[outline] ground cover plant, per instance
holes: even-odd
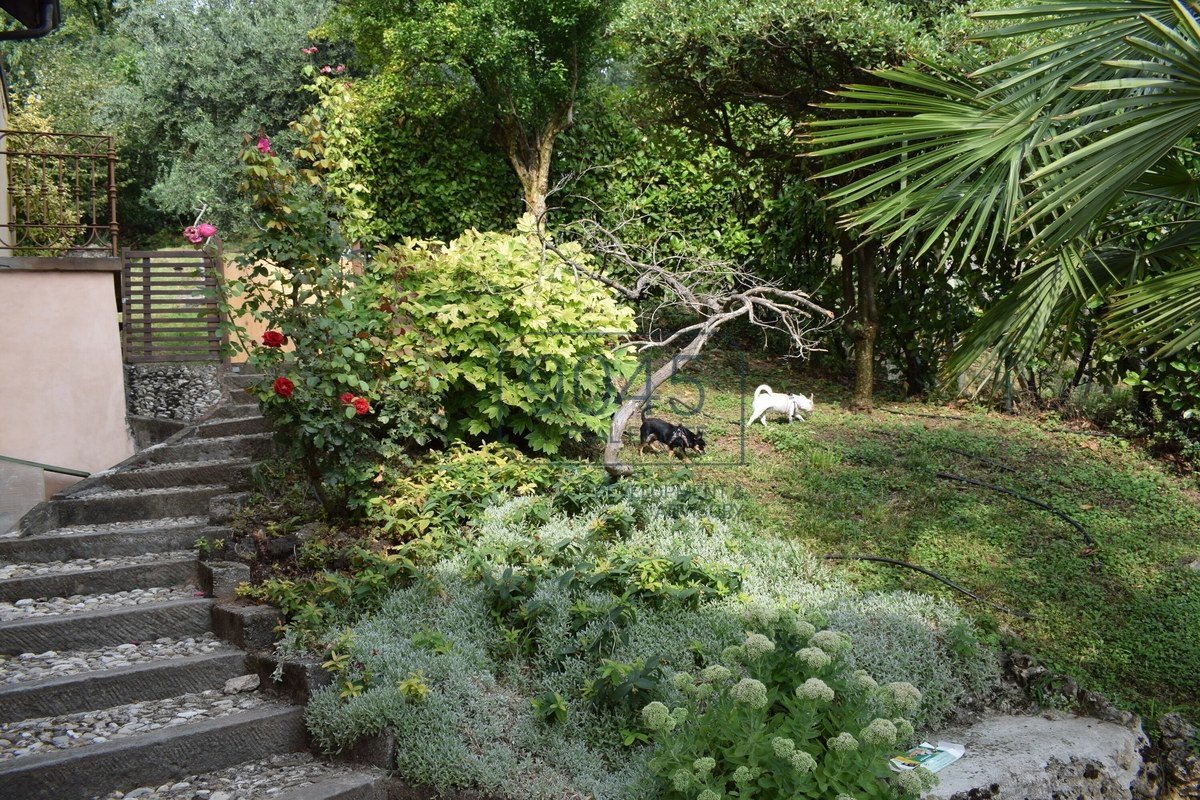
[[[1194,483],[1127,440],[1048,414],[1035,417],[998,414],[960,404],[949,407],[893,400],[868,417],[842,408],[843,388],[790,375],[772,362],[733,354],[716,354],[698,369],[697,385],[678,384],[674,390],[680,403],[694,407],[702,389],[711,460],[735,460],[744,449],[745,466],[704,468],[704,459],[694,461],[695,478],[739,490],[750,498],[746,513],[758,524],[796,541],[813,554],[860,554],[892,558],[927,567],[997,604],[1032,616],[1027,620],[974,601],[912,570],[864,562],[840,562],[839,571],[867,590],[901,588],[941,596],[966,608],[993,640],[1031,651],[1053,668],[1152,718],[1172,709],[1198,713],[1194,676],[1200,672],[1200,649],[1193,637],[1179,635],[1200,625],[1200,575],[1194,567],[1200,512]],[[775,418],[740,433],[743,382],[751,389],[761,379],[778,389],[817,393],[817,409],[804,424],[787,425]],[[978,484],[995,486],[1036,499],[1080,523],[1086,535],[1049,510]]]
[[[616,485],[583,481],[567,491],[535,493],[491,506],[467,525],[458,546],[443,548],[372,613],[321,634],[336,682],[314,697],[307,710],[309,726],[320,745],[334,751],[387,727],[398,735],[398,767],[410,782],[475,787],[512,797],[654,797],[682,782],[678,760],[658,753],[717,761],[694,776],[694,793],[752,783],[769,796],[787,786],[791,796],[819,797],[840,791],[878,797],[910,795],[919,785],[884,780],[879,755],[907,741],[913,726],[939,720],[973,695],[988,691],[995,676],[994,655],[976,642],[970,621],[949,603],[905,592],[864,596],[789,541],[760,536],[737,517],[737,504],[686,482],[644,479]],[[786,749],[796,774],[778,787],[766,773],[764,751],[701,753],[741,726],[773,753]],[[672,733],[665,719],[678,720],[696,714],[712,741]],[[723,719],[722,709],[750,698],[747,718]],[[876,631],[861,642],[827,628]],[[760,704],[755,686],[771,687]]]

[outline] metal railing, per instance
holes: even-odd
[[[89,477],[90,473],[83,471],[41,463],[4,455],[0,455],[0,462],[4,462],[37,468],[49,472],[76,477],[84,478]]]
[[[112,137],[102,135],[0,130],[0,157],[5,161],[9,212],[6,219],[0,214],[0,253],[14,256],[119,255],[119,229],[117,217],[116,155]]]

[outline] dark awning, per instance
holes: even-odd
[[[36,38],[52,31],[60,22],[60,9],[59,0],[0,0],[0,8],[19,21],[25,26],[24,30],[0,32],[0,39]]]

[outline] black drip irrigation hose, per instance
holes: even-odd
[[[1124,438],[1119,435],[1100,431],[1082,430],[1071,429],[1063,427],[1044,429],[1049,432],[1071,434],[1075,435],[1088,436],[1096,438],[1119,439]]]
[[[879,410],[896,415],[948,420],[969,420],[969,417],[958,415],[947,415],[931,414],[916,412],[902,411],[881,407],[879,407]]]
[[[1023,473],[1019,470],[1009,465],[986,456],[984,456],[937,443],[932,443],[934,447],[972,459],[986,463],[1002,471],[1016,474],[1023,477]]]
[[[1033,615],[1011,609],[980,596],[927,568],[900,560],[878,556],[846,554],[826,554],[822,557],[827,560],[857,560],[881,563],[888,565],[904,567],[921,573],[936,580],[976,601],[1005,613],[1021,619],[1034,619]]]
[[[1037,499],[997,485],[989,484],[966,477],[944,472],[937,472],[935,476],[941,479],[956,481],[1004,494],[1021,500],[1047,511],[1063,520],[1077,530],[1088,548],[1093,553],[1098,547],[1081,523],[1068,515]],[[1093,557],[1092,564],[1093,568],[1099,568],[1099,562]]]

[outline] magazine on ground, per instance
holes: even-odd
[[[922,742],[919,746],[912,748],[905,753],[891,758],[888,766],[895,772],[910,771],[921,765],[934,774],[953,763],[963,756],[965,749],[963,745],[951,742],[939,741],[936,746],[927,742]]]

